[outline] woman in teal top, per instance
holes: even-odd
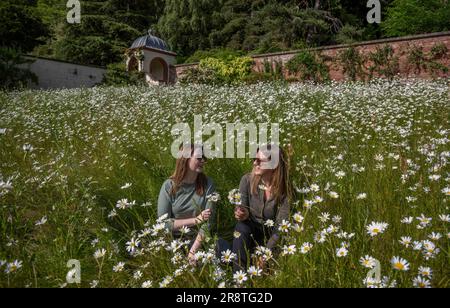
[[[189,252],[189,259],[191,263],[195,263],[194,256],[197,251],[200,247],[205,237],[205,233],[211,226],[212,219],[209,221],[214,212],[214,204],[206,198],[215,192],[215,188],[212,180],[203,173],[204,164],[206,163],[206,159],[203,155],[203,150],[201,146],[195,146],[189,145],[180,150],[181,157],[177,159],[175,171],[171,178],[165,181],[161,189],[158,201],[158,218],[167,215],[168,218],[166,226],[172,233],[176,237],[181,236],[181,228],[186,227],[192,231],[186,235],[195,240]]]

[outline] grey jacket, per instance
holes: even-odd
[[[251,174],[247,174],[241,179],[240,188],[242,206],[250,208],[250,219],[255,222],[263,226],[267,220],[273,220],[275,224],[271,238],[267,241],[267,247],[271,249],[274,248],[280,236],[278,228],[283,220],[289,221],[290,205],[287,197],[283,197],[281,204],[276,204],[276,200],[272,199],[264,201],[264,191],[258,187],[258,195],[251,194]]]

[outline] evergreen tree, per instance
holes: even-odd
[[[129,48],[132,42],[140,36],[144,35],[151,26],[158,18],[158,12],[162,12],[162,0],[156,0],[151,1],[139,0],[128,1],[110,0],[96,1],[90,0],[83,0],[81,8],[81,24],[64,24],[62,37],[56,42],[55,54],[57,58],[63,59],[84,64],[92,64],[106,66],[107,64],[119,62],[123,60],[122,56],[126,48]]]
[[[0,88],[14,88],[23,85],[27,85],[30,81],[36,83],[38,78],[27,69],[19,67],[20,65],[33,62],[24,58],[22,54],[32,51],[34,47],[42,43],[48,34],[48,30],[42,21],[36,9],[36,1],[16,0],[3,0],[0,3],[0,81]]]
[[[0,3],[0,47],[9,47],[26,52],[32,51],[34,47],[42,43],[48,34],[48,30],[42,21],[36,9],[36,1],[14,0],[3,0]]]
[[[165,10],[163,15],[159,21],[157,28],[162,37],[166,40],[173,50],[181,56],[192,55],[197,49],[207,49],[211,47],[209,36],[212,31],[218,27],[221,17],[219,12],[222,5],[222,0],[166,0]]]

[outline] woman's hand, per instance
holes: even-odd
[[[257,256],[256,265],[256,266],[263,270],[265,269],[266,263],[263,257],[259,256],[258,258]]]
[[[201,213],[201,214],[196,217],[196,221],[197,223],[201,223],[205,221],[208,221],[211,215],[211,209],[208,209],[202,212]]]
[[[195,253],[191,251],[190,251],[188,255],[188,261],[190,265],[194,267],[197,266],[197,261],[195,257]]]
[[[235,218],[239,221],[246,221],[249,217],[249,210],[247,208],[238,206],[238,207],[235,208]]]

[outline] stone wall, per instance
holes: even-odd
[[[25,64],[20,66],[30,69],[33,73],[37,75],[39,81],[38,85],[30,84],[30,88],[47,89],[70,88],[92,87],[101,82],[106,71],[106,69],[101,67],[81,65],[62,61],[37,57],[31,57],[27,56],[30,60],[34,60],[34,62],[30,64]]]
[[[357,49],[363,54],[366,55],[387,44],[393,48],[395,55],[399,57],[399,77],[408,78],[414,77],[428,79],[434,77],[429,71],[423,71],[417,72],[407,59],[410,48],[414,46],[421,47],[425,53],[430,52],[431,48],[437,44],[442,43],[450,50],[450,32],[444,32],[440,33],[436,33],[404,37],[363,42],[353,45]],[[254,71],[259,72],[264,72],[264,62],[274,63],[279,62],[284,65],[300,51],[285,52],[257,55],[252,57],[255,60]],[[337,45],[310,49],[332,59],[336,59],[340,52],[350,47],[350,45]],[[346,79],[341,65],[335,60],[327,62],[330,72],[330,79],[339,81]],[[180,65],[176,66],[178,78],[188,69],[197,66],[197,63]],[[447,54],[447,58],[438,61],[444,65],[450,68],[450,55]],[[438,77],[449,77],[450,73],[438,73]],[[286,78],[291,77],[285,68],[283,72]],[[366,61],[365,66],[369,66],[370,62]]]

